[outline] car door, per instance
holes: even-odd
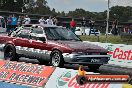
[[[22,30],[21,30],[14,36],[17,37],[13,40],[14,42],[16,47],[16,51],[18,54],[22,54],[23,55],[28,56],[27,52],[28,54],[28,48],[30,45],[29,37],[30,31],[31,30],[24,29]]]
[[[46,42],[41,40],[40,38],[44,38],[45,36],[44,31],[42,27],[37,27],[39,28],[33,28],[31,32],[30,41],[29,39],[30,43],[30,47],[31,51],[30,52],[30,56],[37,58],[41,58],[45,60],[48,60],[49,53],[48,55],[49,51],[48,50],[47,43]]]

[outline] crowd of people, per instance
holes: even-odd
[[[7,27],[7,32],[13,31],[17,26],[21,26],[23,24],[30,24],[31,22],[31,20],[29,16],[27,15],[23,16],[19,16],[18,18],[13,14],[14,15],[9,15],[9,16],[6,21]],[[81,30],[80,30],[82,34],[82,35],[86,35],[85,30],[88,26],[90,30],[89,33],[90,36],[92,31],[93,33],[94,31],[95,37],[96,35],[95,30],[96,32],[95,25],[95,21],[91,20],[93,19],[89,20],[88,20],[83,17],[81,23]],[[47,19],[44,17],[40,17],[42,18],[38,19],[38,23],[44,25],[42,24],[54,25],[58,25],[58,19],[55,17],[48,16],[50,17]],[[118,21],[116,20],[114,21],[113,21],[111,30],[110,32],[114,35],[118,35]],[[69,24],[71,31],[73,31],[75,34],[75,30],[77,26],[77,25],[76,21],[72,18],[72,19]],[[123,32],[128,33],[132,33],[132,32],[128,26],[125,26],[123,30]]]
[[[58,24],[58,21],[56,17],[51,17],[51,16],[47,19],[46,19],[43,17],[42,16],[39,20],[40,25],[41,24],[54,25],[56,25]]]
[[[19,16],[18,18],[13,14],[14,15],[9,15],[8,19],[7,17],[7,23],[6,21],[7,25],[7,32],[13,31],[17,26],[21,26],[22,24],[26,24],[27,25],[31,23],[31,20],[29,16],[27,15],[23,16]],[[46,19],[43,17],[41,17],[38,21],[39,24],[43,24],[52,25],[57,25],[58,23],[58,21],[56,17],[51,17],[51,16],[47,19]]]
[[[96,36],[95,30],[96,32],[94,25],[95,21],[92,20],[92,19],[88,21],[83,17],[81,24],[81,28],[82,30],[81,31],[82,35],[86,35],[85,31],[86,27],[89,27],[90,29],[89,34],[90,36],[92,31],[93,31],[95,36]],[[73,32],[75,32],[76,26],[77,23],[76,23],[74,19],[73,18],[70,22],[70,27]]]
[[[9,15],[9,17],[7,19],[7,32],[13,31],[17,26],[21,26],[23,24],[28,24],[32,21],[31,20],[28,16],[29,15],[23,16],[19,16],[18,18],[13,14],[14,15]]]

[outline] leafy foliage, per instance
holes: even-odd
[[[95,12],[85,11],[85,10],[81,8],[77,8],[73,11],[69,11],[68,13],[63,12],[65,11],[60,12],[56,12],[55,8],[51,9],[50,8],[47,4],[48,2],[48,0],[47,1],[45,0],[0,0],[0,10],[7,11],[21,12],[37,14],[46,15],[61,16],[65,16],[77,18],[82,18],[84,17],[90,19],[90,18],[94,18],[96,20],[104,20],[106,19],[106,15],[107,11],[101,12]],[[120,21],[131,22],[132,16],[132,7],[128,6],[127,7],[119,6],[115,6],[110,8],[110,20],[118,19]]]

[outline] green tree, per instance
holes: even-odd
[[[119,6],[113,6],[115,7],[111,7],[110,10],[110,18],[111,20],[118,19],[120,21],[125,21],[125,22],[129,20],[131,18],[132,14],[132,7],[128,6],[127,7]]]
[[[23,0],[0,0],[0,9],[6,11],[12,11],[21,12],[22,8],[21,8],[23,4]]]
[[[29,12],[35,14],[51,14],[51,12],[50,8],[47,4],[47,1],[45,0],[37,0],[37,1],[33,3],[33,6],[31,3],[30,7],[27,12]]]

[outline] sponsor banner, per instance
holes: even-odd
[[[52,73],[54,70],[54,68],[53,67],[43,66],[39,66],[41,65],[27,63],[21,62],[14,62],[10,61],[0,60],[0,80],[13,83],[22,84],[34,87],[34,86],[36,87],[40,87],[44,85],[47,81],[49,77]]]
[[[24,85],[19,85],[8,83],[4,82],[0,82],[0,88],[30,88],[32,87],[22,86]]]
[[[96,43],[92,42],[91,43],[102,47],[109,50],[109,53],[108,54],[110,55],[110,59],[108,63],[111,64],[118,65],[119,66],[132,68],[132,45],[118,44],[105,43],[101,43],[97,42],[99,43],[95,42]],[[87,42],[86,40],[85,42]],[[88,43],[90,43],[89,41]]]
[[[122,88],[122,84],[110,84],[109,82],[105,82],[105,84],[103,81],[103,83],[101,82],[89,82],[83,85],[81,85],[77,84],[76,77],[78,71],[69,69],[57,68],[56,68],[52,75],[49,79],[45,86],[45,88]],[[88,72],[87,74],[91,74],[91,71],[90,73]]]
[[[107,50],[108,48],[109,52],[108,54],[111,56],[110,59],[109,64],[113,64],[122,66],[131,67],[132,67],[132,45],[124,45],[114,44],[110,44],[112,45],[108,45]]]

